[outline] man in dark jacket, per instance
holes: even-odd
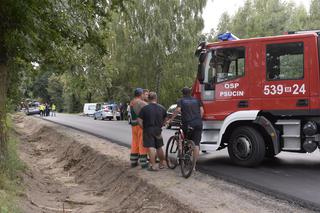
[[[171,119],[167,122],[170,122],[175,118],[178,113],[181,113],[182,121],[182,128],[185,134],[187,133],[189,126],[193,129],[190,135],[189,139],[193,141],[195,144],[195,151],[194,149],[195,157],[195,161],[197,161],[199,155],[200,145],[201,138],[203,125],[202,123],[202,119],[204,111],[202,103],[197,99],[193,98],[191,95],[191,89],[187,87],[186,87],[182,89],[183,98],[179,99],[177,103],[177,107],[173,114]]]

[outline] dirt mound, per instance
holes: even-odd
[[[26,185],[26,196],[22,199],[21,208],[26,212],[55,212],[59,211],[74,212],[173,212],[181,211],[188,212],[195,212],[187,206],[182,204],[174,198],[162,192],[137,175],[138,170],[128,168],[127,163],[120,159],[119,156],[108,156],[103,154],[89,146],[60,133],[55,129],[37,122],[31,118],[25,118],[24,122],[21,122],[21,116],[16,123],[16,131],[22,137],[22,142],[20,147],[21,153],[21,158],[26,162],[30,169],[22,176]]]
[[[284,201],[276,200],[269,196],[228,183],[200,173],[196,173],[189,179],[182,178],[178,169],[174,170],[167,169],[155,173],[146,171],[139,168],[129,168],[129,149],[99,138],[32,117],[21,117],[15,118],[16,130],[21,139],[20,150],[20,156],[30,168],[22,175],[26,190],[25,196],[21,198],[20,205],[24,212],[80,212],[209,212],[308,212],[308,210],[298,207]]]

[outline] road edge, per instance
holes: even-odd
[[[306,200],[300,199],[294,196],[289,195],[276,190],[269,189],[260,185],[247,181],[245,181],[229,176],[219,173],[211,171],[209,171],[200,165],[198,166],[197,167],[199,172],[200,172],[227,182],[246,188],[255,191],[265,194],[273,198],[280,200],[286,201],[295,205],[308,209],[312,211],[320,211],[320,205]],[[48,121],[52,123],[83,132],[90,135],[103,139],[107,140],[112,143],[117,144],[124,147],[130,148],[131,147],[127,144],[120,141],[87,131],[82,129],[65,124],[62,124],[58,122],[43,118],[35,116],[32,117],[34,117],[41,120]]]

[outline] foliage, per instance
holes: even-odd
[[[21,97],[18,90],[22,91],[22,96],[28,96],[39,97],[48,102],[50,98],[46,89],[48,86],[48,79],[52,73],[56,73],[60,74],[66,72],[77,73],[84,76],[88,73],[105,73],[108,66],[103,63],[103,59],[109,54],[104,44],[104,39],[108,37],[108,24],[110,21],[110,14],[114,12],[118,12],[124,9],[123,0],[101,1],[88,1],[46,0],[39,2],[35,0],[1,0],[0,16],[2,21],[0,24],[0,42],[3,47],[5,55],[2,57],[9,68],[9,83],[8,94],[10,98],[18,101]],[[31,63],[39,65],[37,70]],[[89,82],[87,90],[92,89]],[[26,81],[29,81],[26,86]]]
[[[51,101],[51,102],[55,104],[57,108],[57,111],[62,111],[64,105],[63,94],[63,85],[60,79],[61,79],[61,77],[55,74],[53,74],[49,77],[48,82],[48,87],[47,89],[49,97],[50,95]]]
[[[17,194],[21,192],[20,180],[17,175],[17,173],[25,169],[25,165],[21,162],[17,153],[17,141],[15,138],[13,133],[11,133],[9,139],[7,143],[8,156],[5,160],[0,162],[0,212],[18,212],[18,208],[15,201]],[[8,128],[11,129],[12,127],[12,122],[9,116],[7,120]]]
[[[123,14],[115,15],[112,27],[115,31],[116,38],[113,42],[113,60],[119,74],[112,79],[113,85],[122,87],[127,92],[127,96],[132,96],[132,92],[135,87],[141,87],[156,91],[160,97],[160,102],[167,106],[175,101],[180,94],[180,90],[183,86],[187,85],[191,86],[194,79],[197,60],[193,56],[194,49],[200,37],[200,32],[203,27],[203,21],[201,15],[207,1],[201,0],[193,1],[195,0],[178,1],[174,0],[166,1],[158,1],[145,0],[141,1],[134,1],[134,4],[127,4],[128,12]],[[114,94],[115,97],[120,95]]]
[[[3,189],[12,192],[10,186],[16,174],[17,157],[14,150],[16,150],[8,136],[8,128],[5,121],[9,103],[18,102],[21,96],[35,96],[47,101],[51,98],[49,93],[57,89],[57,82],[50,82],[52,73],[62,74],[68,72],[72,75],[79,77],[85,76],[86,70],[93,70],[96,66],[98,71],[105,71],[107,66],[100,61],[109,54],[103,44],[103,38],[108,36],[108,29],[105,33],[102,29],[107,29],[111,13],[120,11],[124,9],[123,0],[106,0],[84,1],[54,0],[0,0],[0,89],[0,207],[1,212],[15,212],[8,203],[12,200]],[[85,54],[88,44],[94,54]],[[77,105],[75,110],[79,110]]]
[[[308,24],[308,28],[316,30],[316,29],[320,29],[320,1],[318,0],[313,0],[311,1],[310,10],[310,14]]]
[[[309,30],[314,29],[320,29],[320,9],[320,2],[317,0],[312,0],[309,13],[302,4],[297,6],[290,1],[272,0],[246,0],[244,6],[240,7],[232,17],[230,14],[224,13],[222,14],[218,25],[217,32],[213,32],[214,35],[210,37],[215,37],[219,34],[228,31],[232,32],[240,38],[245,38],[265,36],[280,35],[287,31]]]
[[[197,60],[193,55],[194,49],[201,35],[200,32],[203,26],[203,21],[201,16],[202,10],[207,0],[187,1],[153,1],[149,0],[125,2],[122,6],[126,9],[121,12],[117,10],[110,12],[110,19],[97,18],[93,20],[90,16],[88,21],[82,20],[84,22],[74,24],[79,31],[79,41],[75,44],[70,33],[66,34],[68,39],[61,38],[57,35],[59,42],[55,42],[52,47],[49,41],[49,48],[53,50],[38,57],[36,61],[39,65],[37,68],[33,67],[29,73],[37,73],[34,75],[30,74],[26,77],[27,85],[23,84],[21,90],[26,90],[27,95],[42,99],[42,101],[59,103],[59,108],[69,112],[76,112],[82,110],[82,104],[86,102],[100,102],[105,101],[128,102],[132,96],[132,92],[136,86],[158,91],[160,98],[160,102],[167,106],[175,102],[180,95],[180,89],[186,85],[191,86],[194,80]],[[62,20],[67,23],[74,18],[64,13]]]

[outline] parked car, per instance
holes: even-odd
[[[39,105],[41,104],[38,102],[33,102],[29,103],[27,108],[25,110],[26,115],[31,115],[40,114]]]
[[[120,120],[120,111],[118,106],[116,105],[118,104],[110,104],[99,103],[96,105],[96,109],[95,112],[93,116],[95,120],[98,119],[103,120],[107,119],[112,120],[115,116],[117,120]]]
[[[181,124],[181,114],[178,114],[166,127],[167,129],[171,129],[172,126],[180,126]],[[172,105],[168,108],[167,113],[168,117],[171,118],[173,114],[173,113],[177,107],[177,104],[174,104]]]
[[[97,103],[85,103],[84,106],[83,110],[83,114],[89,116],[93,116],[96,110],[96,107]]]

